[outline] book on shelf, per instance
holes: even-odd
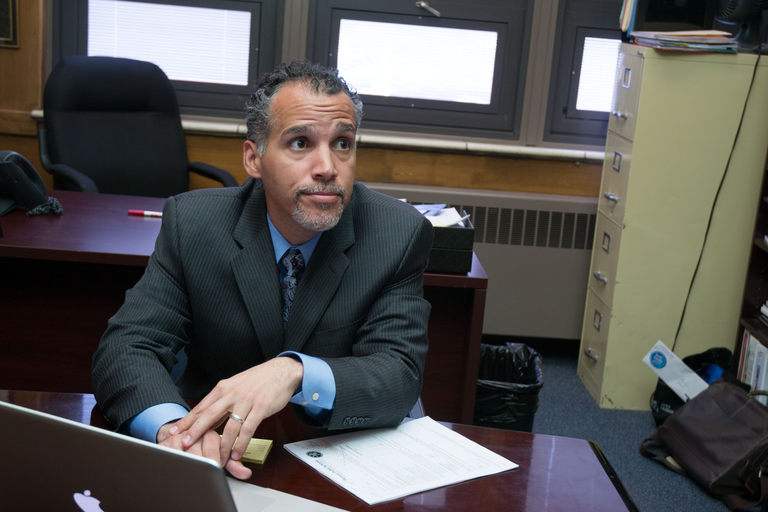
[[[635,16],[637,4],[637,0],[624,0],[620,14],[619,22],[621,31],[627,33],[631,31],[634,25]]]
[[[751,386],[751,382],[754,371],[754,366],[756,350],[756,346],[758,342],[750,333],[750,338],[747,347],[747,352],[745,364],[744,373],[742,378],[742,382]]]
[[[766,390],[768,383],[766,379],[766,364],[768,361],[768,347],[757,341],[755,348],[755,361],[750,384],[752,390]],[[764,396],[758,396],[757,399],[766,406],[768,397]]]
[[[744,333],[742,337],[741,350],[737,372],[737,375],[740,381],[750,386],[751,390],[768,390],[768,348],[762,343],[748,330],[744,328]],[[768,397],[759,395],[756,399],[765,405],[768,405]]]
[[[750,338],[750,332],[744,327],[740,345],[739,350],[739,360],[737,368],[737,378],[743,382],[743,378],[745,370],[746,354],[747,356],[749,342]]]

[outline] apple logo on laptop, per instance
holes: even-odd
[[[75,502],[80,509],[85,512],[103,512],[100,506],[100,501],[96,498],[91,496],[91,492],[88,490],[86,490],[81,493],[74,493],[73,496]]]

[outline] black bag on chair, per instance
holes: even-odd
[[[640,449],[641,454],[654,459],[679,473],[686,474],[712,495],[723,500],[731,510],[759,511],[768,505],[768,408],[753,398],[755,394],[768,395],[765,391],[747,393],[741,387],[720,379],[716,381],[669,416],[659,428],[657,433],[642,442]]]

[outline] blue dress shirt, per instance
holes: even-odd
[[[289,402],[302,406],[308,415],[319,420],[332,409],[335,399],[336,390],[334,377],[329,365],[321,359],[292,351],[286,351],[277,355],[292,357],[300,361],[304,367],[301,389],[291,398]],[[161,403],[146,409],[127,421],[125,426],[131,436],[156,443],[157,433],[161,426],[169,422],[178,420],[186,415],[188,410],[177,403]],[[292,246],[300,250],[307,264],[320,238],[320,233],[302,245],[293,246],[278,232],[267,213],[268,223],[272,239],[276,265],[285,252]]]

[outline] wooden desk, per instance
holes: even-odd
[[[281,448],[284,443],[327,435],[328,431],[309,428],[298,421],[289,408],[266,420],[257,432],[259,437],[273,439],[275,444],[263,466],[252,465],[254,472],[250,483],[283,491],[351,511],[375,510],[379,511],[470,510],[517,512],[527,511],[616,512],[636,509],[608,465],[604,466],[599,450],[585,440],[448,423],[446,426],[518,464],[517,469],[413,495],[373,506],[369,506],[351,494],[332,483]],[[0,390],[0,399],[83,423],[104,427],[104,419],[96,408],[93,395]]]
[[[90,392],[90,360],[109,319],[122,304],[125,292],[140,278],[153,250],[162,219],[128,216],[128,209],[161,210],[165,199],[156,198],[57,191],[50,193],[59,199],[64,209],[62,216],[28,217],[20,210],[0,218],[4,237],[0,238],[0,388]],[[472,423],[487,283],[487,275],[475,256],[472,269],[467,275],[425,273],[425,297],[433,304],[429,327],[430,348],[427,359],[422,401],[426,411],[435,419]]]

